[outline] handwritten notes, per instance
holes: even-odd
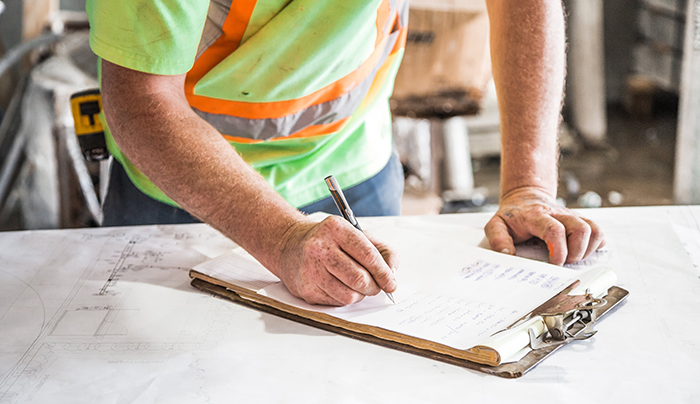
[[[384,225],[373,229],[375,236],[391,244],[401,255],[401,265],[397,274],[399,288],[394,294],[398,304],[393,304],[382,294],[366,298],[361,302],[341,308],[310,305],[295,297],[260,265],[249,258],[222,257],[195,269],[207,273],[214,271],[219,279],[256,290],[261,294],[298,308],[325,313],[348,321],[375,326],[448,345],[460,349],[468,349],[486,340],[492,335],[523,316],[570,284],[580,272],[539,262],[497,253],[460,242],[455,230],[441,235],[430,234]]]
[[[487,331],[495,328],[504,323],[503,316],[510,314],[507,307],[465,299],[461,299],[416,293],[403,302],[395,311],[399,326],[414,326],[435,328],[441,335],[436,339],[444,341],[454,335],[458,335],[466,329],[481,328],[480,336],[487,334]]]
[[[381,300],[382,310],[364,310],[354,313],[347,308],[343,310],[324,308],[324,312],[347,320],[376,326],[445,344],[460,349],[467,349],[483,342],[490,336],[518,319],[557,293],[572,282],[576,273],[568,269],[518,258],[464,245],[454,240],[424,236],[417,233],[403,231],[401,236],[393,238],[392,242],[402,253],[402,264],[399,279],[399,289],[395,294],[397,305],[387,305]],[[433,254],[422,254],[416,243]]]

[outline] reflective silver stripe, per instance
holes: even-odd
[[[393,19],[391,18],[396,12],[397,8],[398,0],[389,0],[390,11],[389,16],[389,17],[385,23],[384,27],[382,32],[387,32],[387,29],[390,29],[389,24],[391,24]]]
[[[399,24],[400,28],[408,26],[409,18],[409,0],[402,0],[398,10]]]
[[[196,55],[196,60],[220,37],[223,32],[223,25],[229,12],[233,0],[210,0],[210,3],[206,20]]]
[[[249,119],[228,115],[208,113],[192,108],[197,114],[223,134],[244,138],[259,140],[267,140],[280,137],[286,137],[299,131],[309,126],[334,122],[351,116],[363,101],[371,86],[378,71],[391,53],[399,36],[399,31],[389,35],[386,45],[379,60],[370,73],[361,83],[347,93],[333,100],[309,107],[297,113],[280,118],[268,119]]]

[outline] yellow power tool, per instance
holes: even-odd
[[[102,107],[101,95],[99,89],[92,89],[73,94],[71,97],[71,107],[75,125],[75,132],[78,139],[81,150],[87,161],[98,161],[103,160],[110,156],[107,148],[104,133],[104,129],[99,117]]]

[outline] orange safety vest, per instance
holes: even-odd
[[[211,2],[209,14],[222,12],[228,9],[226,17],[220,26],[215,24],[213,18],[209,18],[205,26],[196,61],[186,77],[185,92],[188,102],[196,113],[222,133],[227,140],[238,143],[248,143],[322,135],[338,132],[345,126],[356,109],[372,95],[372,89],[380,87],[385,79],[387,59],[405,46],[408,17],[408,0],[383,0],[379,5],[376,22],[377,32],[374,51],[360,66],[349,74],[313,93],[298,98],[276,102],[253,102],[229,101],[197,94],[196,87],[203,77],[237,49],[256,4],[256,0],[240,1]]]
[[[137,0],[88,0],[87,10],[91,20],[91,46],[98,56],[132,69],[154,74],[180,74],[187,71],[184,93],[194,112],[217,129],[251,167],[258,171],[278,193],[294,206],[304,206],[328,195],[323,178],[332,173],[344,187],[355,185],[380,171],[391,155],[391,122],[387,102],[406,40],[409,0],[209,0],[207,5],[185,0],[158,0],[136,7]],[[162,202],[177,206],[124,155],[105,126],[107,146],[115,158],[122,164],[133,183],[146,194]]]

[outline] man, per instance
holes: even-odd
[[[281,279],[293,294],[315,304],[346,305],[383,290],[393,292],[397,286],[394,274],[399,259],[391,249],[335,216],[316,224],[301,213],[329,209],[323,178],[332,173],[347,190],[351,205],[358,214],[398,214],[402,179],[391,151],[391,129],[388,101],[405,40],[408,0],[213,0],[209,2],[180,0],[89,0],[87,8],[91,24],[91,49],[101,58],[101,84],[108,143],[116,161],[105,207],[107,224],[136,224],[156,221],[169,223],[193,220],[178,206],[232,238]],[[546,240],[553,264],[577,261],[603,244],[603,234],[595,224],[554,203],[557,184],[557,130],[564,78],[564,21],[560,2],[552,0],[489,0],[488,5],[491,27],[493,68],[502,116],[502,156],[501,207],[485,229],[493,249],[512,254],[516,243],[534,236]]]

